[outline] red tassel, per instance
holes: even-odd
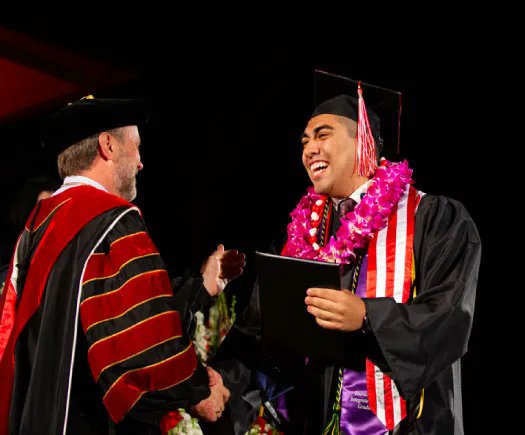
[[[357,151],[356,156],[358,167],[358,175],[369,178],[374,174],[377,167],[377,159],[374,138],[371,131],[364,100],[362,94],[362,90],[360,82],[358,84],[358,118],[357,141]]]

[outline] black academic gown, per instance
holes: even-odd
[[[15,368],[9,416],[9,434],[62,434],[67,423],[66,433],[77,434],[158,434],[160,419],[171,410],[188,407],[209,396],[208,375],[200,364],[188,369],[189,376],[179,381],[177,373],[169,373],[176,381],[171,388],[145,391],[118,424],[114,424],[103,403],[103,398],[115,381],[128,372],[158,363],[155,369],[178,353],[183,354],[188,345],[191,332],[192,314],[210,300],[202,286],[202,280],[189,278],[176,280],[175,293],[164,297],[148,298],[112,320],[98,322],[85,332],[80,321],[82,317],[82,303],[90,297],[103,297],[138,276],[165,270],[160,254],[145,255],[131,244],[122,254],[131,258],[119,258],[122,264],[117,273],[85,282],[79,291],[79,284],[88,260],[97,245],[94,255],[107,256],[114,242],[136,234],[148,234],[144,222],[136,210],[130,210],[131,204],[115,207],[93,218],[73,238],[60,253],[47,278],[41,302],[18,339],[15,350]],[[128,330],[142,322],[152,322],[166,314],[171,315],[175,310],[179,312],[183,331],[181,335],[156,346],[143,349],[122,361],[110,361],[110,367],[103,370],[96,383],[93,377],[91,368],[88,362],[88,351],[94,344]],[[59,226],[53,213],[38,228],[30,222],[20,241],[18,293],[20,307],[30,294],[26,292],[27,282],[22,275],[29,274],[41,245],[54,243],[47,234]],[[66,190],[64,204],[74,204],[58,223],[64,225],[72,220],[73,210],[81,210],[74,215],[75,219],[82,214],[85,197],[70,195]],[[87,187],[90,202],[103,201],[108,194]],[[141,293],[149,291],[145,284],[136,290]],[[165,287],[168,294],[172,291],[168,281]],[[43,201],[61,201],[51,198]]]
[[[472,324],[481,247],[479,235],[469,214],[459,202],[443,197],[427,195],[421,199],[415,220],[414,248],[417,296],[407,304],[398,304],[391,298],[365,299],[367,318],[366,332],[348,333],[348,346],[353,350],[344,366],[356,370],[365,370],[365,355],[394,380],[401,394],[407,402],[407,418],[394,430],[394,434],[428,435],[433,434],[463,435],[460,359],[466,351]],[[232,390],[232,398],[229,408],[230,427],[223,423],[223,433],[242,433],[265,397],[265,392],[258,389],[255,381],[258,370],[265,373],[279,386],[295,385],[295,389],[286,394],[292,422],[285,429],[287,433],[320,434],[330,415],[338,368],[312,361],[304,368],[304,360],[282,355],[275,355],[260,347],[260,315],[256,286],[251,303],[239,324],[235,325],[223,344],[213,365],[220,370],[227,387]],[[424,393],[423,409],[418,419],[422,389]],[[350,280],[353,270],[346,270],[346,281]],[[337,225],[329,222],[329,228],[335,231]]]

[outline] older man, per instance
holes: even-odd
[[[186,408],[207,421],[215,421],[221,414],[230,394],[216,373],[209,374],[198,362],[190,340],[185,334],[191,314],[224,288],[227,282],[242,273],[244,256],[236,251],[225,251],[222,244],[206,263],[202,278],[186,280],[173,292],[163,260],[147,231],[139,209],[130,203],[136,196],[136,175],[141,168],[139,126],[147,120],[148,110],[146,103],[136,100],[95,99],[90,96],[69,105],[49,119],[43,137],[44,145],[58,156],[58,169],[64,184],[50,197],[37,203],[17,244],[0,308],[0,370],[3,379],[0,391],[0,432],[12,434],[41,433],[159,433],[164,418],[180,408]]]

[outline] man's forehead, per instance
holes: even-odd
[[[321,114],[310,119],[305,129],[305,133],[308,133],[324,125],[329,126],[335,128],[339,126],[349,127],[353,125],[357,126],[356,122],[348,118],[339,115],[329,114]]]

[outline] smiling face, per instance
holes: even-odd
[[[310,119],[301,137],[303,146],[302,161],[317,193],[336,198],[342,198],[348,196],[367,179],[356,174],[356,142],[357,122],[343,116],[328,114],[321,114]]]

